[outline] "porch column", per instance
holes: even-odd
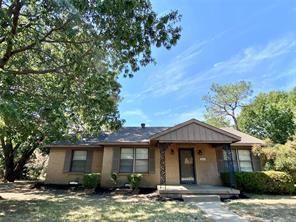
[[[234,169],[234,165],[233,161],[231,148],[230,144],[225,144],[224,143],[223,148],[226,154],[227,160],[227,165],[229,176],[229,182],[231,187],[235,187],[236,185]]]
[[[168,144],[159,144],[160,156],[160,183],[161,185],[166,184],[166,167],[165,156],[165,152],[168,146]]]

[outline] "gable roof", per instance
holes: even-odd
[[[264,141],[257,138],[248,134],[242,132],[231,127],[227,127],[223,128],[220,128],[223,130],[233,134],[241,137],[241,140],[231,145],[238,146],[242,146],[258,144],[263,145],[264,143]]]
[[[236,135],[220,129],[199,121],[195,119],[192,119],[177,125],[169,128],[154,135],[149,139],[156,140],[166,142],[194,142],[207,143],[205,142],[214,143],[230,143],[239,141],[240,137]]]
[[[214,127],[199,121],[195,119],[192,119],[172,127],[123,127],[117,131],[112,133],[103,133],[97,137],[89,138],[84,138],[81,140],[75,142],[67,141],[59,141],[49,145],[50,147],[57,146],[97,146],[115,144],[127,144],[125,145],[134,144],[140,145],[143,144],[148,144],[152,141],[167,142],[173,142],[184,143],[188,142],[195,143],[231,143],[239,141],[241,139],[239,135]]]

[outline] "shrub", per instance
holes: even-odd
[[[133,190],[137,190],[138,189],[142,178],[142,174],[131,174],[128,176],[128,180]]]
[[[100,178],[100,174],[96,173],[91,173],[89,174],[85,174],[83,177],[83,187],[86,189],[93,189],[97,187],[99,183]]]
[[[236,172],[235,175],[236,183],[236,187],[242,191],[254,193],[279,194],[292,194],[295,190],[294,186],[294,182],[292,176],[287,173],[278,171],[263,171],[261,172]],[[229,173],[221,173],[221,178],[224,184],[225,185],[229,185]]]
[[[112,172],[111,177],[112,182],[116,185],[117,185],[118,181],[118,174],[114,172]]]

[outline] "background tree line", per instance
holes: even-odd
[[[265,93],[260,93],[252,98],[252,91],[250,82],[241,81],[237,83],[223,85],[215,84],[212,85],[208,94],[202,98],[206,103],[206,111],[205,116],[206,122],[218,127],[232,127],[266,141],[264,147],[257,146],[253,148],[253,152],[262,158],[265,169],[281,170],[291,173],[296,179],[296,92],[296,88],[289,91],[273,91]]]

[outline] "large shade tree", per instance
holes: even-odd
[[[4,162],[5,174],[5,179],[13,181],[20,176],[24,166],[36,149],[43,149],[45,145],[59,139],[70,139],[71,135],[81,136],[98,134],[102,129],[109,130],[118,128],[122,123],[118,111],[118,106],[120,86],[117,81],[118,75],[132,76],[142,66],[155,61],[150,54],[152,46],[170,48],[175,45],[180,36],[180,27],[176,26],[180,17],[175,10],[160,17],[154,12],[149,1],[143,0],[134,1],[122,0],[98,1],[70,1],[22,0],[9,1],[1,0],[0,5],[0,139],[1,144],[0,159]]]
[[[243,108],[238,118],[239,124],[243,131],[262,139],[269,139],[276,143],[285,144],[296,132],[296,88],[290,92],[280,91],[275,91],[268,93],[261,93],[255,97],[255,99],[248,105]]]

